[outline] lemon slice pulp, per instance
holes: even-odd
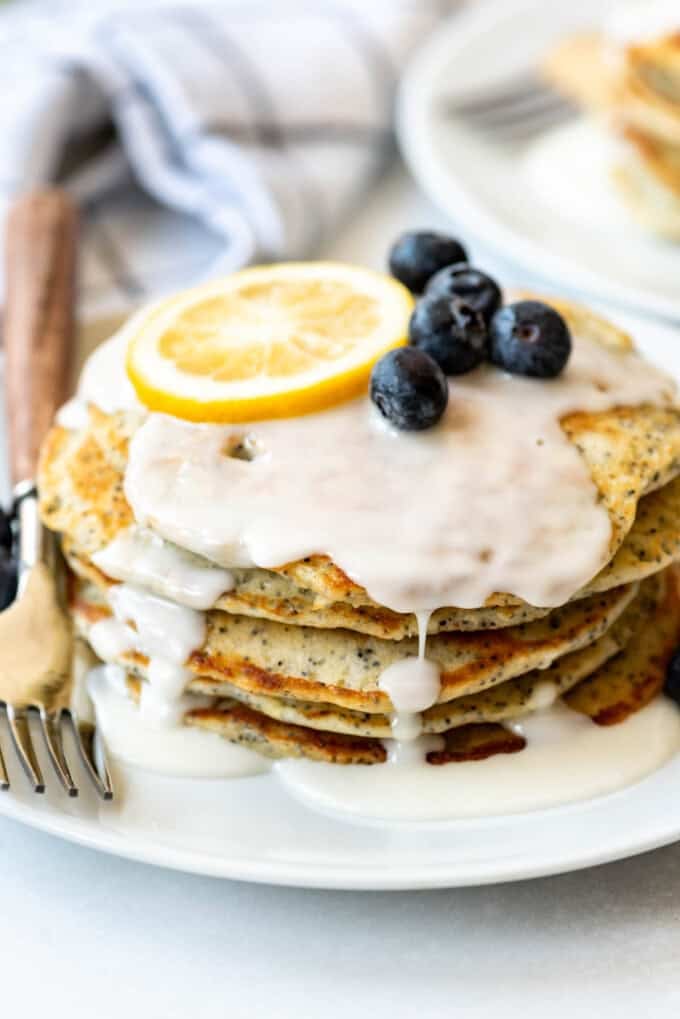
[[[343,263],[283,263],[249,269],[185,292],[154,306],[140,321],[128,347],[127,371],[141,402],[151,409],[189,420],[236,422],[298,415],[317,411],[365,392],[372,365],[388,350],[405,343],[413,298],[399,282],[383,274]]]

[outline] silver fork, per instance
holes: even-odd
[[[7,222],[6,302],[4,328],[6,390],[10,439],[10,457],[18,525],[18,596],[11,606],[0,614],[0,711],[17,758],[36,794],[45,792],[45,782],[32,740],[30,720],[35,720],[53,770],[69,797],[79,793],[65,749],[64,735],[68,729],[88,777],[103,800],[114,796],[110,776],[94,727],[76,717],[69,705],[73,643],[69,621],[62,608],[63,576],[55,537],[44,530],[39,519],[37,493],[33,482],[40,444],[64,395],[68,376],[68,356],[72,332],[73,288],[76,210],[62,192],[49,191],[23,197],[11,210]],[[0,788],[9,789],[9,775],[0,744]]]
[[[524,141],[549,128],[573,118],[579,112],[576,104],[563,96],[542,79],[536,69],[520,72],[487,86],[454,95],[444,96],[440,101],[441,109],[445,116],[454,117],[479,133],[506,143]]]

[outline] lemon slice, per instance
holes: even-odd
[[[388,350],[405,343],[413,299],[405,287],[389,276],[346,264],[308,262],[256,267],[193,289],[157,304],[138,322],[127,351],[127,371],[140,400],[150,409],[188,420],[235,422],[300,415],[316,411],[365,392],[372,365]]]

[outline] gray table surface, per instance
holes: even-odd
[[[399,1017],[477,1016],[570,1017],[668,1017],[680,1015],[680,845],[588,871],[531,882],[475,889],[409,893],[329,893],[253,886],[184,875],[114,858],[71,845],[0,818],[0,1013],[31,1018],[51,1012],[58,1017],[183,1017],[254,1016],[346,1018],[355,1015]],[[392,235],[404,227],[439,224],[441,218],[397,169],[326,255],[379,265]]]

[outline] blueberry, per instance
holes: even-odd
[[[551,378],[560,374],[567,362],[571,352],[572,344],[570,332],[562,316],[546,304],[536,301],[523,301],[507,306],[496,312],[490,323],[490,360],[510,373],[542,378]]]
[[[13,543],[13,537],[11,523],[11,516],[0,508],[0,549],[4,549],[8,553],[11,551]]]
[[[10,559],[2,558],[0,561],[0,611],[6,609],[14,600],[16,596],[17,584],[17,571],[16,562]]]
[[[423,351],[410,347],[403,347],[388,352],[375,365],[371,375],[370,390],[371,398],[382,415],[400,430],[421,430],[431,427],[439,421],[445,411],[448,400],[448,384],[445,376],[436,362]]]
[[[664,688],[666,695],[680,705],[680,648],[676,649],[668,664]]]
[[[451,299],[460,299],[475,311],[482,315],[487,324],[500,306],[502,299],[501,291],[497,283],[489,276],[465,263],[461,263],[448,266],[436,273],[427,284],[425,296],[447,297]]]
[[[403,233],[392,247],[389,254],[389,267],[392,274],[414,293],[421,294],[430,278],[444,267],[454,263],[467,261],[467,255],[462,245],[452,237],[434,232],[421,231]]]
[[[463,374],[478,366],[486,357],[488,336],[487,327],[482,315],[461,300],[426,295],[417,304],[409,324],[409,338],[411,345],[430,355],[447,375]]]

